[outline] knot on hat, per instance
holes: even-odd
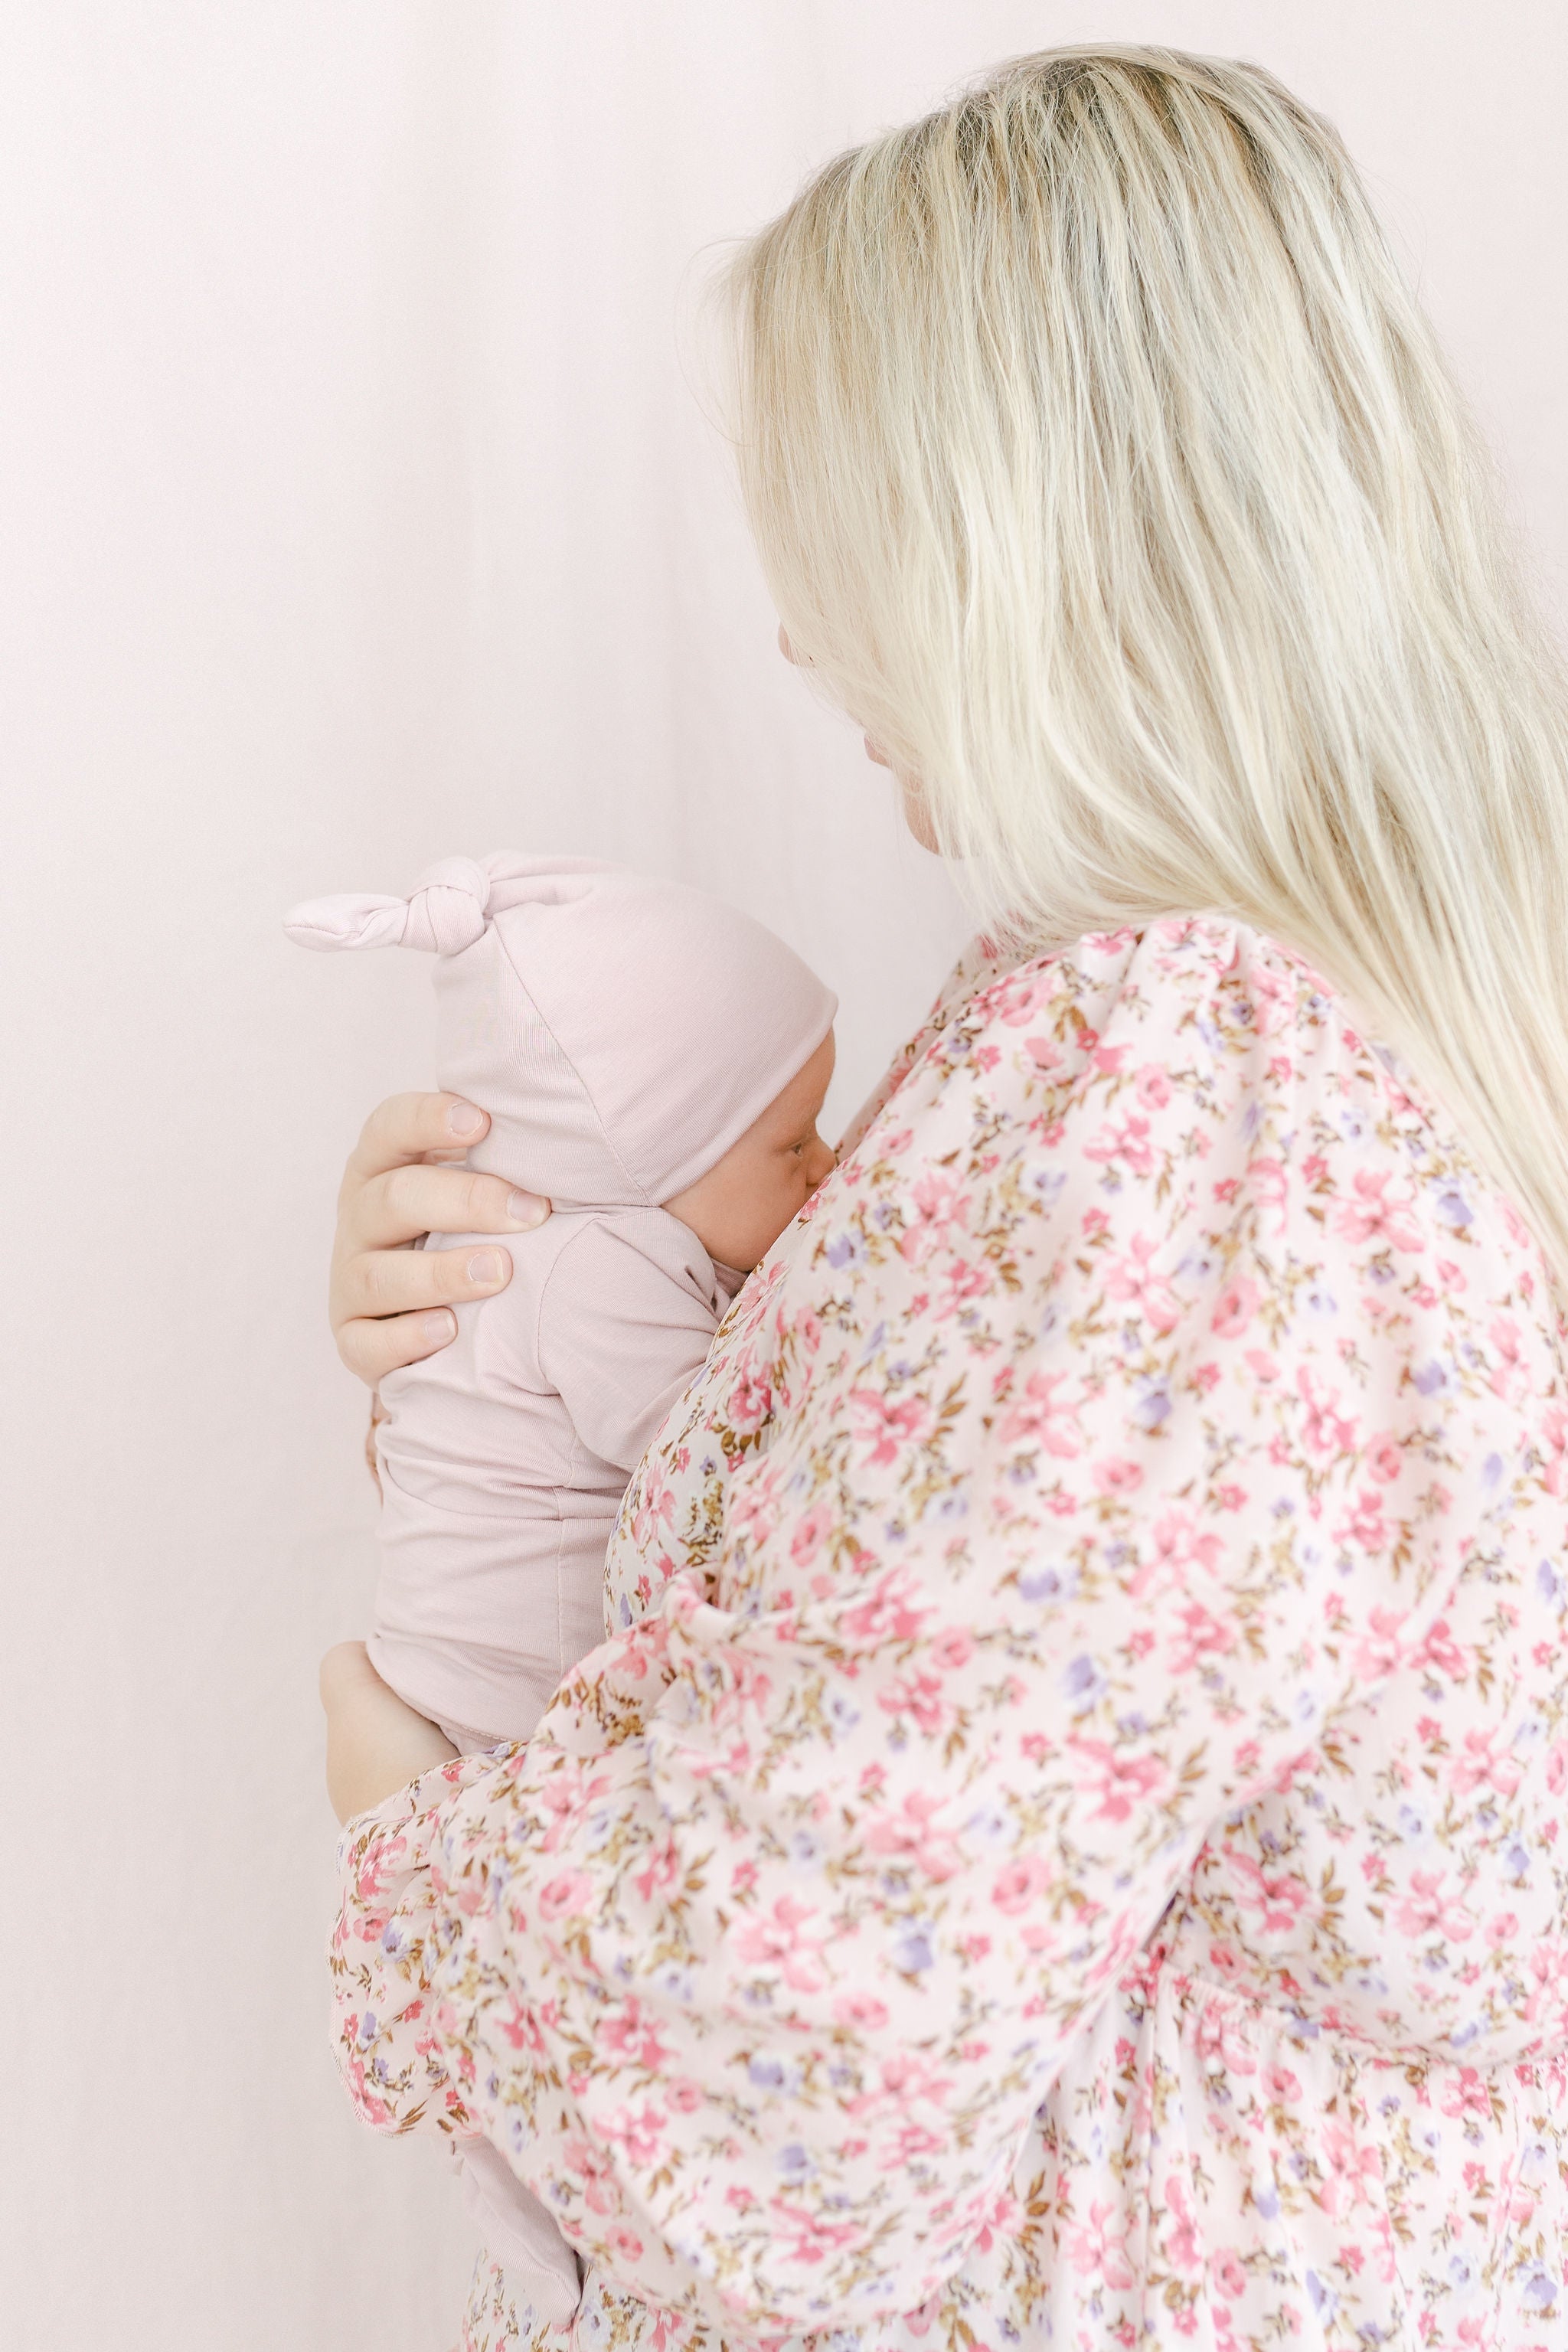
[[[484,867],[469,858],[456,856],[441,860],[425,872],[409,897],[402,945],[447,956],[458,954],[480,939],[486,927],[491,879]]]
[[[345,894],[312,901],[295,908],[284,923],[288,935],[300,945],[326,951],[402,945],[450,958],[460,953],[484,935],[492,893],[492,880],[488,867],[463,856],[453,856],[429,867],[408,898],[365,894]]]

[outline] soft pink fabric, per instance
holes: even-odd
[[[431,868],[408,899],[362,895],[325,898],[295,908],[285,928],[300,945],[332,950],[403,944],[437,954],[437,1082],[489,1110],[492,1128],[469,1160],[560,1202],[593,1206],[651,1206],[670,1199],[711,1169],[804,1065],[831,1028],[837,1001],[780,939],[731,907],[685,886],[580,859],[531,859],[500,852],[482,863],[452,857]]]
[[[514,1277],[502,1294],[458,1308],[458,1336],[447,1349],[384,1378],[380,1388],[386,1416],[377,1432],[383,1561],[369,1654],[384,1679],[467,1749],[529,1736],[568,1669],[604,1638],[603,1560],[627,1477],[669,1408],[701,1365],[738,1277],[715,1268],[693,1234],[662,1209],[559,1212],[536,1232],[510,1241]],[[472,1236],[436,1236],[441,1247],[471,1245]]]

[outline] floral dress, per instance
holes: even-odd
[[[1568,2346],[1568,1883],[1558,1837],[1568,1761],[1568,1408],[1563,1330],[1538,1248],[1447,1125],[1300,958],[1240,925],[1203,918],[1099,937],[1014,969],[972,961],[841,1165],[748,1285],[630,1487],[608,1562],[608,1639],[574,1673],[526,1747],[445,1767],[348,1827],[333,1954],[340,2060],[359,2110],[379,2130],[488,2135],[558,2217],[586,2272],[575,2322],[538,2326],[481,2260],[463,2333],[471,2352],[542,2345],[683,2352],[821,2338],[837,2352],[1424,2347],[1521,2352]]]

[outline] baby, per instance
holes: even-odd
[[[466,1752],[527,1737],[572,1664],[603,1639],[603,1559],[630,1470],[707,1355],[717,1326],[741,1283],[834,1164],[815,1127],[833,1067],[835,999],[782,940],[733,909],[691,889],[588,861],[499,856],[479,864],[456,857],[431,869],[410,898],[335,897],[296,908],[285,927],[299,943],[326,950],[402,944],[437,953],[438,1083],[489,1112],[491,1126],[468,1162],[552,1199],[554,1213],[539,1231],[510,1241],[514,1275],[505,1292],[457,1310],[457,1339],[438,1354],[384,1379],[377,1436],[383,1559],[369,1656],[384,1680]],[[567,2317],[578,2300],[575,2256],[489,2142],[465,2141],[465,2187],[500,2261],[531,2288],[540,2315]],[[484,1236],[430,1235],[426,1247],[460,1247]]]

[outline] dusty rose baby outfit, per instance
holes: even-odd
[[[730,907],[684,887],[592,862],[497,856],[479,864],[457,857],[431,869],[410,899],[342,896],[297,908],[286,928],[300,944],[330,949],[403,944],[436,953],[438,1083],[488,1110],[492,1125],[468,1161],[552,1198],[555,1212],[538,1232],[507,1239],[515,1271],[505,1292],[459,1309],[452,1345],[381,1382],[382,1568],[370,1656],[384,1679],[466,1750],[528,1736],[568,1669],[604,1637],[604,1555],[630,1471],[700,1364],[741,1276],[713,1263],[693,1233],[659,1205],[710,1170],[805,1065],[832,1026],[837,1001],[781,940]],[[465,2141],[465,2188],[508,2271],[527,2276],[542,2316],[567,2316],[576,2303],[576,2257],[495,2147]],[[431,1235],[427,1247],[458,1247],[491,1236]]]

